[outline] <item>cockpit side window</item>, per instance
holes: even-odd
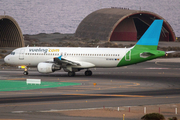
[[[11,55],[15,55],[15,52],[11,52]]]

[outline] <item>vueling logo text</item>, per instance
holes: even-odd
[[[36,49],[29,49],[29,52],[44,52],[44,54],[48,52],[59,52],[61,50],[57,49],[49,49],[51,48],[47,49],[38,48]]]
[[[29,49],[29,52],[42,52],[47,53],[48,49],[43,49],[39,48],[37,49]]]
[[[48,52],[59,52],[59,49],[49,49]]]

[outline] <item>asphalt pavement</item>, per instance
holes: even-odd
[[[39,89],[27,90],[0,92],[0,119],[16,119],[35,120],[44,119],[42,120],[57,119],[65,119],[69,120],[72,119],[78,120],[82,119],[84,120],[101,119],[105,120],[111,118],[95,117],[75,117],[64,115],[58,113],[54,113],[44,112],[42,111],[61,110],[84,109],[109,107],[132,106],[154,105],[161,104],[178,104],[180,100],[180,76],[179,72],[180,70],[180,64],[178,60],[175,61],[171,60],[161,60],[157,59],[157,60],[142,63],[134,65],[117,68],[100,68],[92,69],[93,75],[88,77],[84,75],[84,71],[77,72],[75,77],[68,77],[66,72],[60,71],[50,74],[41,74],[36,71],[36,69],[30,69],[28,76],[23,75],[23,70],[6,68],[0,70],[0,75],[1,80],[24,81],[28,78],[35,79],[41,79],[42,81],[53,82],[67,82],[80,83],[81,85],[70,86],[51,88]],[[93,86],[95,82],[97,85]]]

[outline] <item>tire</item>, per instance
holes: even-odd
[[[73,71],[69,71],[68,74],[69,77],[71,77],[75,76],[75,72]]]
[[[24,71],[23,73],[24,75],[28,75],[28,71]]]
[[[91,76],[92,75],[92,71],[88,70],[86,71],[85,72],[85,76]]]

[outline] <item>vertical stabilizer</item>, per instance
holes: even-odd
[[[163,23],[163,20],[154,20],[154,21],[151,25],[147,30],[136,44],[135,47],[137,48],[138,46],[147,47],[150,49],[157,49],[158,44],[160,36]]]

